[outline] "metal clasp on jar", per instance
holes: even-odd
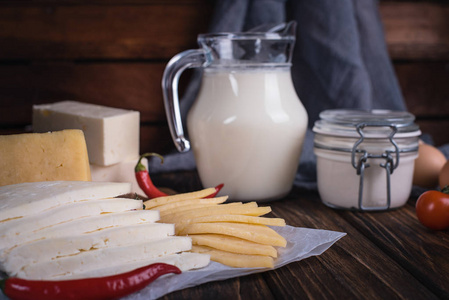
[[[399,164],[400,153],[398,145],[394,140],[394,136],[397,132],[397,128],[395,125],[378,122],[372,123],[360,123],[355,126],[360,138],[353,146],[351,154],[351,158],[352,166],[356,169],[357,173],[360,177],[359,185],[358,204],[360,210],[370,210],[389,209],[391,205],[391,183],[390,176]],[[363,197],[364,179],[365,169],[370,166],[368,162],[369,159],[384,159],[386,162],[379,165],[386,170],[386,182],[387,200],[385,206],[377,207],[363,207]],[[365,139],[365,135],[364,131],[365,127],[389,127],[391,131],[387,138],[394,147],[394,151],[388,150],[381,154],[375,154],[369,153],[365,150],[357,148]],[[357,161],[357,152],[362,154]],[[395,157],[392,156],[393,153]]]

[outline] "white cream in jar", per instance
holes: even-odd
[[[323,203],[333,208],[361,210],[365,211],[384,210],[400,207],[406,203],[411,193],[414,166],[414,162],[418,154],[419,127],[414,123],[414,117],[411,113],[382,110],[365,111],[336,109],[323,111],[320,115],[320,119],[315,124],[313,130],[315,134],[314,143],[314,152],[317,158],[317,174],[318,190]]]

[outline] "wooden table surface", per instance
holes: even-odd
[[[431,231],[422,226],[417,220],[414,206],[417,199],[410,199],[406,205],[398,209],[385,212],[358,212],[334,210],[320,203],[319,193],[294,189],[287,197],[278,201],[262,204],[270,205],[273,211],[270,216],[285,218],[287,225],[344,232],[348,234],[321,255],[294,262],[275,270],[228,280],[208,283],[166,295],[163,299],[342,299],[449,299],[449,231]],[[191,172],[153,175],[153,180],[157,185],[170,187],[181,192],[201,188],[197,175]]]

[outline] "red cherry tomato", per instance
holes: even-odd
[[[441,230],[445,229],[449,227],[449,196],[446,192],[447,187],[442,190],[443,191],[430,190],[423,193],[418,199],[416,203],[416,213],[419,221],[425,226],[431,229],[436,230]]]

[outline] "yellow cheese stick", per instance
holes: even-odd
[[[155,198],[153,199],[147,200],[144,204],[147,209],[151,209],[164,204],[170,203],[187,200],[203,198],[212,194],[215,193],[215,188],[208,188],[202,190],[188,193],[184,193],[167,196]]]
[[[256,255],[264,255],[273,257],[277,257],[277,250],[273,246],[261,244],[229,236],[222,235],[216,234],[199,234],[197,235],[190,235],[193,245],[206,246],[219,250],[235,253],[241,254]]]
[[[240,254],[232,253],[211,248],[204,246],[199,246],[193,245],[191,251],[191,252],[198,253],[209,254],[212,261],[218,262],[231,267],[244,268],[274,268],[274,263],[273,258],[269,256]]]
[[[185,200],[176,202],[172,202],[162,205],[152,208],[158,210],[161,212],[166,211],[180,207],[188,207],[189,205],[206,204],[218,204],[222,203],[226,201],[228,197],[224,196],[225,197],[209,198],[204,198]]]
[[[215,207],[219,204],[213,203],[208,203],[204,204],[194,204],[186,206],[182,206],[169,209],[165,210],[160,212],[160,217],[179,213],[180,213],[193,210],[200,209],[207,207]],[[158,210],[158,207],[154,208],[150,210]]]
[[[226,204],[216,205],[209,207],[197,208],[170,214],[164,215],[161,219],[162,222],[175,223],[181,220],[186,219],[191,219],[204,216],[222,214],[237,214],[259,216],[264,215],[272,211],[270,207],[258,207],[256,202],[250,202],[245,204],[239,203],[230,203]]]
[[[269,218],[265,217],[253,216],[234,214],[222,214],[220,215],[211,215],[189,219],[183,220],[176,222],[176,227],[181,228],[189,224],[198,223],[228,222],[242,223],[263,225],[274,226],[285,226],[286,224],[284,219],[280,218]]]
[[[180,230],[176,227],[176,234],[179,235],[204,234],[221,234],[231,236],[251,241],[262,244],[268,245],[285,247],[287,243],[284,237],[283,237],[274,230],[266,226],[262,225],[245,224],[237,223],[218,222],[216,223],[196,223],[187,225]]]

